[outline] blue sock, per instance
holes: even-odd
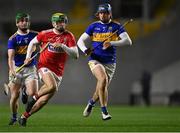
[[[12,115],[12,119],[16,120],[17,118],[17,113],[13,113]]]
[[[90,99],[89,101],[90,105],[94,106],[95,102],[95,101],[92,100],[94,99]]]
[[[102,106],[104,107],[101,107],[102,112],[106,115],[108,114],[108,112],[106,106]]]

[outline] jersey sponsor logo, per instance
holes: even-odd
[[[109,33],[93,33],[92,40],[93,41],[101,42],[105,40],[107,38],[113,34],[112,32],[107,32]],[[118,40],[118,37],[116,33],[115,35],[108,39],[107,41],[113,41]]]
[[[64,53],[65,51],[60,47],[56,48],[51,44],[49,44],[48,49],[49,52],[58,53]]]
[[[26,54],[27,52],[27,47],[29,46],[25,45],[27,46],[20,46],[16,47],[16,54]]]
[[[26,46],[17,46],[16,49],[16,54],[26,54],[27,52],[28,45],[24,45]],[[36,47],[33,47],[33,52],[37,51],[36,50]]]

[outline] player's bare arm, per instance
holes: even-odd
[[[10,75],[15,76],[16,75],[15,68],[14,69],[15,64],[14,60],[15,50],[13,49],[9,49],[8,52],[8,59],[9,71]]]

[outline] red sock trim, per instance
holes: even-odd
[[[39,99],[39,96],[37,92],[35,95],[36,99]]]
[[[36,102],[39,98],[38,94],[36,93],[33,97],[35,101],[36,99]]]
[[[26,118],[30,117],[32,115],[28,112],[24,112],[23,114],[25,117]]]

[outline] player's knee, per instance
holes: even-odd
[[[35,91],[29,91],[27,92],[28,96],[33,96],[37,93],[36,89]]]
[[[48,85],[48,88],[50,92],[55,92],[57,90],[57,86],[54,84],[50,84],[52,85]]]
[[[98,80],[101,84],[105,86],[107,84],[107,80],[106,76],[101,76]]]
[[[11,95],[11,99],[18,99],[19,97],[19,93],[12,93]]]

